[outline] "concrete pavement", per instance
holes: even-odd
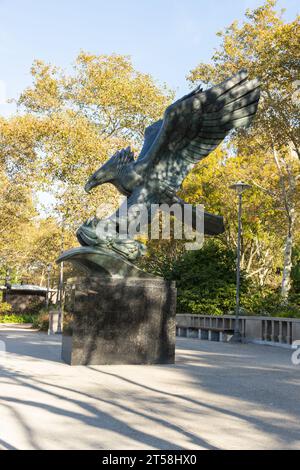
[[[26,330],[1,327],[0,332],[0,346],[6,347],[6,353],[0,352],[0,449],[293,449],[300,448],[300,367],[290,363],[291,351],[265,346],[228,344],[180,338],[177,343],[177,361],[175,365],[165,366],[111,366],[71,367],[60,361],[60,337]]]

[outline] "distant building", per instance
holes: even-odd
[[[48,288],[34,285],[18,284],[6,285],[0,286],[0,291],[3,291],[3,301],[4,301],[12,305],[12,310],[15,312],[20,312],[20,313],[28,311],[33,308],[37,308],[46,305],[47,289]],[[54,303],[56,299],[56,290],[50,288],[49,293],[50,300]]]

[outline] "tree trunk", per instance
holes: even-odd
[[[294,239],[293,235],[295,220],[294,212],[291,216],[289,221],[288,232],[285,243],[284,253],[283,272],[282,282],[281,289],[281,296],[283,305],[288,303],[289,294],[291,287],[291,280],[292,258],[293,243]]]
[[[41,287],[42,285],[43,287],[45,275],[45,269],[43,268],[41,273],[39,286]]]
[[[294,238],[294,229],[296,218],[295,198],[296,186],[298,176],[293,175],[292,169],[288,162],[283,159],[279,159],[276,149],[273,146],[273,155],[278,171],[283,201],[284,204],[288,222],[288,231],[285,242],[283,268],[283,273],[281,289],[281,300],[282,304],[287,304],[291,285],[292,254]],[[285,174],[283,173],[282,164],[286,172]]]

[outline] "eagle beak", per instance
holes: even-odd
[[[101,184],[102,182],[97,179],[96,178],[92,176],[87,182],[84,187],[85,192],[90,193],[91,190]]]
[[[91,191],[92,187],[90,180],[85,184],[84,189],[86,193],[89,193]]]
[[[95,187],[99,184],[101,183],[96,179],[95,175],[92,175],[88,180],[84,187],[84,190],[88,193]]]
[[[94,173],[88,180],[84,188],[87,193],[89,193],[93,188],[98,186],[99,185],[104,183],[105,181],[104,175],[105,176],[101,166],[101,168]]]

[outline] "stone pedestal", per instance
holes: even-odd
[[[174,363],[175,355],[175,327],[176,293],[175,283],[165,281],[159,278],[139,279],[134,278],[118,279],[100,277],[68,279],[66,291],[66,311],[64,321],[62,351],[62,359],[70,365],[137,364],[155,364]]]

